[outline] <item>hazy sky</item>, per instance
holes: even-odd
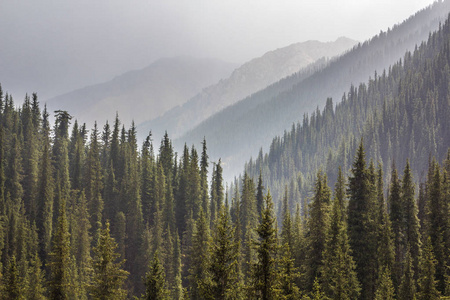
[[[232,62],[240,63],[263,54],[268,51],[294,43],[312,39],[330,41],[343,36],[363,41],[401,21],[433,2],[432,0],[315,0],[311,1],[227,0],[83,0],[72,1],[50,0],[31,1],[25,0],[0,0],[0,84],[17,98],[22,99],[25,91],[32,92],[36,91],[45,96],[51,96],[90,84],[105,81],[128,70],[142,68],[161,57],[184,55],[199,57],[213,57]]]

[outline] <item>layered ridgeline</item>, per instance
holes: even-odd
[[[272,140],[269,153],[263,154],[262,149],[258,156],[247,164],[245,169],[249,176],[257,178],[260,170],[275,199],[280,199],[286,185],[290,187],[292,201],[300,194],[303,199],[309,196],[316,172],[319,168],[327,173],[330,184],[336,182],[338,165],[346,175],[351,166],[352,158],[361,138],[363,138],[369,158],[383,166],[383,171],[389,175],[393,164],[400,168],[404,167],[407,158],[411,160],[411,167],[416,178],[424,180],[430,157],[436,157],[440,162],[444,159],[450,144],[450,85],[450,65],[449,28],[447,22],[441,30],[429,36],[428,40],[411,52],[407,52],[402,59],[381,73],[376,72],[368,81],[357,86],[352,85],[342,98],[341,102],[335,106],[331,98],[327,99],[325,107],[321,110],[317,109],[310,115],[305,115],[303,121],[292,125],[290,130]]]
[[[440,21],[443,21],[450,10],[450,1],[437,2],[431,6],[417,13],[399,25],[395,26],[386,32],[382,32],[370,40],[359,45],[347,53],[329,63],[325,68],[321,68],[306,78],[300,77],[300,82],[292,81],[292,85],[286,85],[280,92],[279,87],[286,80],[259,92],[223,110],[202,123],[193,130],[173,142],[176,147],[186,142],[198,144],[205,136],[209,143],[211,156],[214,160],[222,158],[225,176],[228,179],[239,172],[246,159],[251,156],[256,157],[261,146],[268,147],[273,137],[289,129],[291,125],[301,119],[304,113],[311,112],[318,106],[323,106],[327,97],[332,97],[335,102],[339,102],[343,94],[352,83],[356,85],[364,81],[377,70],[379,74],[404,55],[406,50],[414,50],[414,46],[420,43],[428,38],[429,32],[437,29]]]
[[[139,148],[134,123],[126,130],[117,117],[110,128],[107,122],[101,131],[96,126],[89,132],[75,121],[69,135],[71,116],[64,110],[55,111],[55,123],[51,130],[47,109],[41,112],[37,96],[27,97],[21,107],[17,107],[10,95],[0,92],[0,299],[250,299],[361,299],[438,300],[450,297],[450,225],[449,210],[450,188],[450,151],[445,155],[449,142],[450,23],[448,19],[437,32],[388,71],[351,91],[335,109],[330,99],[323,113],[318,111],[282,138],[275,139],[271,152],[256,163],[250,163],[241,185],[232,195],[225,193],[221,162],[210,164],[205,140],[200,151],[187,147],[177,156],[168,135],[163,136],[158,151],[154,149],[150,135]],[[302,177],[313,177],[310,206],[303,216],[298,194],[304,190],[284,188],[279,223],[275,215],[274,201],[269,187],[286,178],[307,185]],[[383,174],[383,163],[395,158],[398,166]],[[326,157],[330,157],[325,169],[329,176],[317,170]],[[424,165],[429,168],[422,178],[413,174]],[[263,172],[256,183],[249,175],[257,174],[260,168]],[[418,177],[421,183],[418,196],[414,185]],[[377,165],[369,161],[370,156],[381,162]],[[386,202],[384,183],[389,182]],[[427,157],[433,154],[441,163]],[[403,169],[406,156],[411,159]],[[335,181],[334,194],[329,186]],[[294,168],[304,168],[303,175]]]
[[[172,108],[182,104],[190,98],[200,92],[203,88],[229,76],[229,75],[237,65],[214,59],[201,59],[189,57],[162,58],[142,69],[128,72],[106,82],[79,89],[53,98],[47,101],[48,109],[63,109],[78,117],[80,122],[85,122],[92,126],[95,120],[102,123],[106,120],[114,118],[115,114],[119,112],[123,121],[129,124],[133,119],[137,124],[150,118],[156,118]]]
[[[354,46],[358,42],[342,37],[333,42],[309,41],[295,44],[268,52],[262,56],[245,63],[237,69],[228,77],[211,86],[207,87],[184,104],[177,106],[158,118],[144,122],[138,126],[144,134],[150,130],[154,133],[162,133],[166,130],[174,139],[185,133],[213,114],[232,104],[268,86],[309,66],[309,70],[323,65],[327,58],[331,58],[340,54]],[[281,85],[277,85],[273,90],[276,90],[275,95],[285,90],[305,78],[305,74],[292,76]]]

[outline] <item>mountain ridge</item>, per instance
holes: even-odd
[[[211,58],[196,58],[188,56],[178,56],[159,59],[148,66],[137,70],[132,70],[116,76],[109,81],[84,87],[68,93],[47,100],[47,105],[51,108],[56,107],[67,110],[72,114],[83,117],[82,122],[93,123],[93,120],[102,121],[98,116],[105,120],[113,118],[117,111],[124,123],[129,123],[133,120],[138,123],[149,116],[156,117],[174,106],[186,101],[186,95],[195,95],[205,86],[209,85],[224,77],[228,76],[235,67],[234,64]]]
[[[349,49],[358,42],[341,36],[336,41],[328,42],[323,42],[312,40],[293,44],[266,52],[263,56],[254,58],[235,69],[229,77],[218,82],[218,83],[205,88],[198,94],[182,105],[175,107],[156,119],[138,125],[145,132],[151,130],[155,133],[167,131],[174,138],[178,137],[213,114],[262,89],[276,82],[282,78],[292,75],[311,64],[324,57],[333,57]]]

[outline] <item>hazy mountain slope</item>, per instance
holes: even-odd
[[[167,130],[170,135],[175,138],[186,132],[213,114],[230,105],[258,91],[279,80],[296,72],[323,57],[328,58],[338,55],[354,46],[357,42],[347,38],[340,38],[333,42],[309,41],[295,44],[268,52],[262,56],[249,61],[233,71],[230,77],[219,82],[205,89],[183,105],[175,107],[162,116],[139,125],[140,130],[144,132],[151,130],[155,133],[161,133]]]
[[[180,105],[199,92],[203,88],[216,82],[222,78],[228,77],[236,65],[213,59],[200,59],[188,57],[177,57],[160,59],[144,69],[132,71],[119,76],[108,82],[87,87],[53,98],[46,103],[50,109],[55,108],[67,110],[73,115],[78,116],[80,121],[91,123],[96,119],[101,125],[107,119],[113,119],[118,111],[122,122],[129,124],[133,120],[137,123],[150,118],[155,118],[175,106]]]
[[[250,176],[257,178],[261,169],[266,185],[275,199],[280,199],[286,185],[289,185],[291,195],[301,194],[304,200],[311,190],[315,175],[319,168],[328,174],[329,186],[334,186],[339,165],[345,174],[351,168],[356,150],[362,136],[367,157],[376,163],[381,163],[384,173],[389,176],[394,161],[398,170],[403,170],[408,158],[416,180],[423,181],[429,164],[429,157],[434,156],[439,163],[446,158],[450,144],[450,87],[450,22],[448,18],[439,31],[431,35],[429,39],[414,51],[406,53],[401,61],[389,68],[390,71],[382,74],[357,87],[350,86],[345,99],[334,108],[329,100],[323,110],[318,110],[283,135],[274,138],[267,154],[260,153],[256,159],[249,162],[245,169]],[[290,197],[296,201],[301,197]]]
[[[178,147],[185,142],[198,144],[205,136],[209,146],[211,159],[216,160],[221,157],[224,164],[225,175],[228,179],[239,172],[246,159],[256,156],[260,147],[267,148],[273,136],[278,135],[302,118],[304,114],[313,111],[318,105],[323,106],[327,97],[333,97],[334,101],[338,102],[351,83],[357,84],[374,75],[375,69],[379,73],[403,56],[406,50],[413,50],[415,46],[428,38],[429,32],[438,28],[440,21],[444,20],[450,9],[450,1],[436,3],[430,7],[419,12],[402,23],[362,44],[330,63],[325,67],[291,88],[287,91],[281,93],[267,101],[267,94],[272,95],[272,86],[256,94],[227,108],[205,121],[190,132],[176,140],[174,144]]]

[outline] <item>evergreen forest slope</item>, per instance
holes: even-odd
[[[297,82],[291,78],[283,80],[223,110],[205,121],[191,131],[174,141],[175,147],[180,147],[184,142],[198,144],[205,136],[210,146],[210,155],[215,160],[222,158],[225,177],[228,179],[239,172],[246,159],[251,156],[256,157],[261,146],[268,147],[273,137],[289,129],[291,125],[301,119],[305,113],[310,113],[319,106],[323,106],[328,97],[333,98],[335,102],[339,102],[343,94],[351,83],[356,85],[367,80],[377,70],[379,74],[404,55],[406,50],[412,51],[416,45],[427,39],[430,31],[436,30],[450,10],[450,1],[436,2],[431,6],[417,13],[405,21],[363,43],[336,59],[329,62],[326,67],[322,68],[305,77],[301,76]],[[284,86],[282,90],[278,89],[279,85],[283,85],[288,80],[291,85]]]
[[[261,57],[255,58],[234,70],[231,75],[215,84],[205,88],[199,93],[183,104],[175,107],[163,115],[138,125],[141,131],[145,133],[151,130],[154,134],[166,131],[174,138],[179,137],[213,114],[234,103],[278,81],[282,78],[294,74],[319,60],[334,57],[346,51],[356,44],[356,41],[342,37],[333,42],[309,41],[295,44],[268,52]],[[288,88],[300,79],[293,75],[294,82],[290,81],[288,86],[279,87],[277,93]]]
[[[89,131],[64,110],[55,111],[55,123],[50,126],[48,108],[41,109],[37,95],[26,96],[20,108],[0,85],[0,299],[277,299],[442,300],[450,298],[450,119],[450,13],[447,19],[422,43],[380,74],[375,73],[367,84],[352,85],[336,107],[330,97],[322,111],[318,109],[280,137],[273,139],[270,151],[247,164],[246,171],[230,192],[225,189],[221,160],[210,162],[207,140],[203,140],[200,150],[186,145],[178,156],[167,133],[154,148],[151,134],[138,146],[136,125],[125,127],[117,115],[111,127],[107,121],[100,130],[96,125]]]
[[[318,169],[322,169],[328,176],[329,183],[333,185],[336,181],[339,165],[345,174],[351,167],[352,159],[361,138],[363,138],[368,158],[382,165],[384,173],[390,174],[393,163],[402,170],[408,158],[411,162],[411,167],[416,178],[424,180],[431,156],[442,162],[450,145],[450,61],[450,47],[447,29],[443,28],[436,33],[430,34],[428,40],[416,47],[414,51],[408,52],[397,62],[381,73],[375,72],[368,82],[351,86],[336,106],[330,97],[321,111],[318,107],[311,115],[306,114],[301,122],[295,124],[281,136],[273,139],[269,150],[265,155],[261,150],[258,156],[247,164],[245,170],[249,176],[257,178],[260,170],[275,199],[279,199],[283,194],[285,186],[290,186],[291,199],[307,198]],[[293,208],[296,203],[290,203]]]
[[[133,120],[138,123],[151,118],[156,118],[175,106],[181,105],[204,88],[229,75],[236,65],[215,59],[201,59],[190,57],[161,58],[143,69],[131,71],[116,77],[109,81],[79,89],[53,98],[47,101],[48,109],[63,109],[78,117],[81,122],[86,123],[92,126],[95,120],[102,123],[106,120],[113,118],[118,111],[123,121],[129,123]]]

